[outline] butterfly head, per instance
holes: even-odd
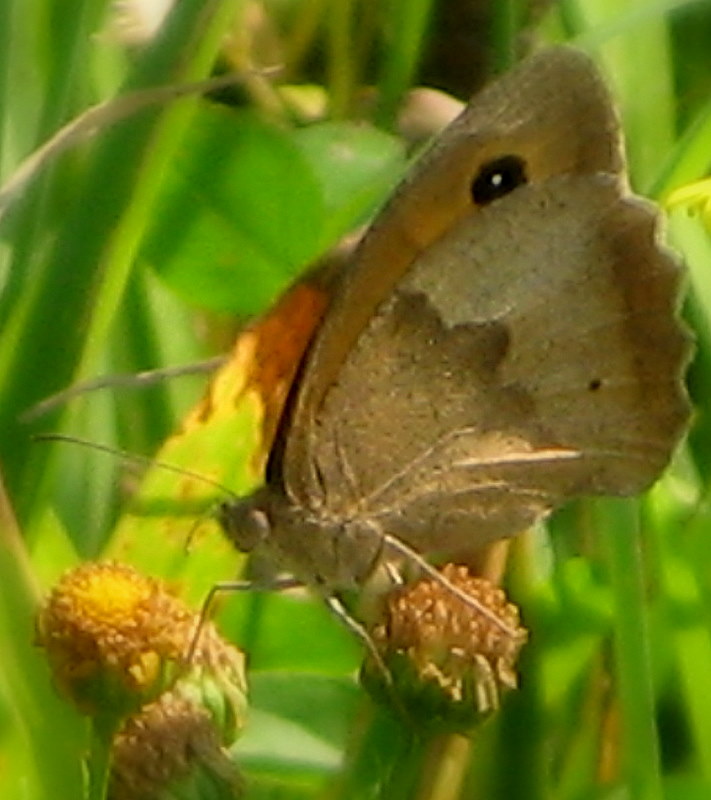
[[[218,520],[226,535],[239,551],[248,553],[253,551],[265,543],[269,538],[272,526],[268,514],[261,505],[257,497],[258,493],[240,500],[230,500],[222,503],[218,510]]]

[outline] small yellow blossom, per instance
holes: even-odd
[[[94,734],[105,740],[98,752],[113,752],[109,796],[114,800],[176,800],[209,796],[232,798],[241,797],[241,780],[226,751],[241,730],[246,718],[247,694],[243,654],[220,637],[215,628],[166,590],[163,584],[119,563],[86,563],[62,577],[50,595],[38,619],[38,642],[44,647],[57,684],[82,711],[95,717]],[[90,764],[89,775],[107,776],[107,771]]]
[[[195,615],[157,582],[124,565],[110,562],[83,564],[61,578],[41,612],[38,623],[38,640],[45,648],[57,683],[85,713],[93,713],[97,707],[114,707],[117,714],[127,713],[155,696],[165,688],[183,658],[196,624]]]

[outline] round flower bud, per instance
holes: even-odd
[[[112,765],[108,796],[108,800],[199,800],[206,797],[239,798],[243,796],[243,783],[237,768],[230,759],[209,711],[197,701],[191,688],[181,679],[171,691],[166,692],[157,700],[147,705],[139,713],[128,718],[114,739]]]
[[[482,578],[472,576],[466,567],[449,564],[441,570],[441,580],[428,577],[392,591],[385,600],[381,617],[370,633],[381,663],[371,654],[367,658],[362,671],[363,683],[375,697],[393,706],[418,724],[464,733],[499,708],[501,692],[517,687],[515,666],[519,651],[528,635],[520,625],[517,607],[508,602],[503,590]]]

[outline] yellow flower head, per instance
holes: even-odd
[[[472,576],[465,567],[450,564],[441,569],[442,581],[429,577],[393,591],[386,600],[382,617],[371,633],[375,645],[389,674],[383,675],[383,669],[371,655],[364,666],[363,680],[372,693],[404,710],[419,723],[464,732],[499,707],[501,691],[517,687],[515,664],[521,647],[526,639],[526,630],[520,626],[518,608],[507,601],[504,591],[484,579]],[[452,590],[452,585],[474,602],[468,603]]]
[[[38,623],[39,643],[45,648],[57,683],[84,712],[93,713],[98,708],[116,707],[117,714],[127,713],[158,694],[165,686],[187,651],[196,625],[196,616],[176,598],[170,595],[159,582],[141,575],[128,566],[110,562],[83,564],[62,577],[41,611]]]

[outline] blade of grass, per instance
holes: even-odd
[[[708,521],[703,513],[697,520],[703,525],[688,526],[686,515],[680,516],[672,494],[661,484],[653,493],[647,518],[647,528],[653,536],[659,552],[658,563],[662,582],[673,644],[673,651],[679,675],[679,686],[694,743],[693,750],[698,761],[701,773],[707,781],[711,781],[711,695],[706,691],[708,668],[711,663],[711,642],[707,620],[704,614],[695,562],[688,548],[689,541],[694,542],[693,527],[706,536]]]
[[[56,797],[57,785],[66,789],[66,796],[78,797],[78,788],[81,784],[80,757],[84,744],[84,725],[78,716],[61,701],[51,683],[47,667],[35,645],[35,619],[38,607],[40,590],[32,570],[28,553],[16,524],[10,503],[0,482],[0,578],[3,588],[0,598],[0,637],[3,653],[0,680],[4,697],[10,705],[11,726],[0,728],[0,740],[3,750],[21,742],[17,750],[29,758],[29,775],[14,773],[12,762],[3,767],[1,783],[9,792],[6,796],[19,797],[29,781],[35,780],[45,800]],[[6,782],[15,780],[11,788]]]
[[[572,41],[577,45],[586,44],[585,34],[588,29],[597,32],[594,49],[599,52],[620,105],[628,146],[629,170],[632,184],[644,193],[648,191],[657,173],[658,167],[672,147],[675,137],[676,105],[673,77],[673,61],[671,56],[668,23],[662,15],[643,0],[633,0],[625,10],[617,0],[581,0],[576,4],[579,16],[586,21],[586,30]],[[634,25],[627,36],[614,35],[625,28],[614,27],[620,17],[638,10]],[[598,35],[601,29],[610,31],[604,39]],[[644,59],[639,58],[639,52],[644,52]],[[649,68],[650,63],[655,65],[652,72]]]
[[[167,162],[172,156],[196,104],[188,99],[156,113],[145,114],[120,124],[99,140],[75,196],[50,253],[40,266],[35,287],[28,287],[23,303],[14,311],[12,328],[21,333],[12,347],[6,342],[3,424],[6,433],[2,455],[8,468],[8,482],[14,495],[22,498],[21,516],[26,515],[38,495],[43,460],[28,456],[24,441],[26,434],[16,423],[16,416],[35,400],[70,382],[72,374],[79,379],[94,372],[119,304]],[[193,0],[179,4],[164,35],[146,52],[128,83],[131,89],[164,84],[174,79],[184,82],[204,76],[215,59],[240,0],[228,2]],[[48,360],[54,368],[46,370]]]
[[[329,106],[330,116],[334,119],[342,119],[348,116],[354,96],[355,79],[353,58],[354,52],[353,30],[355,23],[354,0],[341,0],[331,6],[327,19],[328,70]]]
[[[659,746],[655,722],[655,705],[653,689],[650,637],[645,586],[645,569],[637,502],[632,500],[606,500],[595,502],[597,526],[604,544],[615,606],[614,625],[615,674],[618,681],[618,694],[622,719],[622,773],[631,797],[641,800],[663,800]]]
[[[650,196],[660,198],[682,185],[704,176],[711,165],[711,154],[709,150],[709,141],[711,141],[711,100],[697,112],[696,117],[672,148],[649,187]]]
[[[418,65],[423,53],[428,26],[434,7],[432,0],[391,0],[388,15],[385,48],[385,58],[378,83],[380,93],[378,107],[375,117],[376,124],[387,129],[391,129],[395,120],[399,104],[405,92],[412,86]]]
[[[491,39],[492,61],[492,74],[496,75],[504,72],[516,63],[520,43],[519,36],[523,28],[524,16],[527,10],[524,3],[519,0],[501,0],[492,6]]]

